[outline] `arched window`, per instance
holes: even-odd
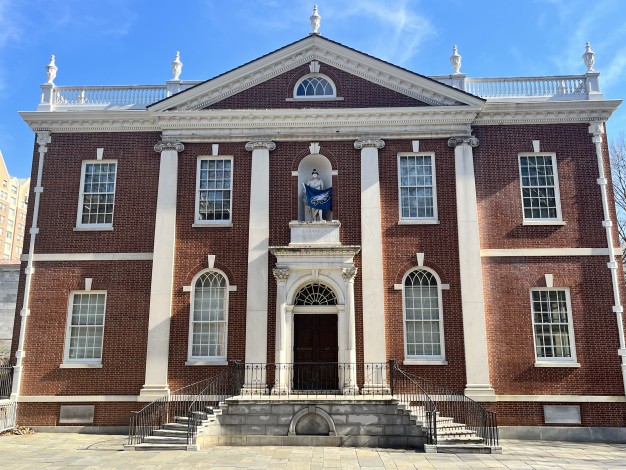
[[[189,359],[226,359],[227,318],[228,314],[228,285],[226,277],[220,272],[215,270],[207,270],[198,276],[193,286],[191,302],[189,354]]]
[[[337,299],[335,293],[328,287],[319,283],[312,283],[303,287],[295,296],[294,305],[299,306],[318,306],[337,305]]]
[[[336,89],[334,84],[330,78],[324,75],[318,74],[308,75],[299,80],[299,81],[294,88],[294,98],[299,99],[307,98],[320,99],[336,98]]]
[[[440,360],[444,358],[443,337],[443,328],[440,284],[436,276],[427,269],[415,269],[407,274],[404,281],[403,296],[405,331],[405,354],[407,359]]]

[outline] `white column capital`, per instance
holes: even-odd
[[[361,150],[361,149],[370,147],[373,148],[380,149],[384,148],[385,144],[384,140],[380,138],[372,137],[367,137],[365,138],[361,138],[355,141],[354,145],[355,149]]]
[[[358,270],[356,267],[352,266],[347,268],[342,268],[342,275],[343,279],[347,282],[354,282]]]
[[[51,132],[49,131],[37,131],[36,135],[36,139],[37,143],[39,146],[39,151],[45,153],[47,150],[47,146],[51,141]]]
[[[290,271],[288,268],[278,267],[273,269],[273,274],[276,280],[277,284],[284,284],[286,283],[289,276]]]
[[[270,151],[275,150],[276,144],[272,141],[267,141],[260,140],[256,141],[251,141],[245,144],[245,148],[247,151],[262,150],[266,150]]]
[[[463,145],[468,145],[472,147],[477,147],[479,144],[479,139],[473,136],[457,136],[451,137],[448,141],[448,147],[455,147]]]
[[[165,141],[159,141],[154,147],[155,152],[160,153],[164,151],[176,151],[178,154],[184,150],[184,146],[181,142]]]
[[[604,129],[604,123],[601,121],[595,121],[590,123],[588,130],[588,131],[591,135],[592,133],[594,137],[600,137],[600,139]]]

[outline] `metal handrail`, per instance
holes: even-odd
[[[241,387],[241,364],[237,362],[230,366],[218,376],[212,377],[204,380],[202,390],[192,398],[187,410],[187,422],[188,426],[187,437],[187,445],[195,445],[198,432],[198,426],[206,418],[212,407],[217,406],[226,399],[239,394]]]
[[[0,363],[0,399],[9,398],[11,394],[12,390],[13,372],[14,366],[10,363]]]
[[[444,416],[453,418],[455,422],[464,424],[466,429],[473,431],[478,437],[482,438],[485,444],[491,446],[498,446],[499,438],[496,413],[486,409],[480,404],[459,392],[453,391],[400,369],[395,361],[391,361],[390,367],[393,371],[392,376],[394,394],[404,403],[411,401],[410,388],[405,392],[407,382],[411,384],[429,397],[432,401],[439,416]],[[433,430],[435,445],[436,443],[436,426]]]
[[[187,416],[190,403],[206,388],[207,382],[214,379],[214,377],[196,382],[178,389],[150,403],[140,410],[131,412],[130,417],[128,445],[137,445],[143,443],[147,437],[152,436],[156,430],[160,429],[169,422],[174,420],[178,417],[183,417]]]
[[[414,376],[407,373],[398,367],[396,361],[390,360],[390,374],[391,394],[400,401],[399,402],[412,412],[427,430],[427,444],[437,444],[437,416],[438,412],[437,405],[419,383]]]

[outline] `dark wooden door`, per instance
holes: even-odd
[[[295,314],[294,319],[294,367],[293,390],[336,390],[338,386],[338,349],[337,314]]]

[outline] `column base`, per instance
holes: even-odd
[[[170,393],[169,386],[166,384],[152,385],[145,384],[141,390],[139,396],[139,401],[154,401],[160,398],[169,397]]]
[[[467,384],[463,394],[468,397],[475,401],[482,402],[496,402],[496,396],[495,391],[491,385],[492,384]]]

